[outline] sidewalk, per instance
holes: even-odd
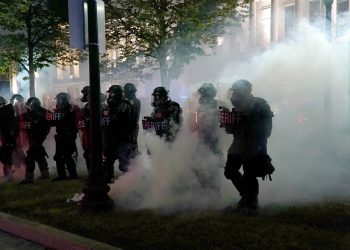
[[[30,241],[36,243],[45,247],[45,248],[61,250],[86,250],[90,249],[99,250],[121,250],[121,249],[99,242],[70,233],[48,226],[34,222],[26,220],[13,216],[6,214],[0,212],[0,231],[7,232],[7,233],[18,237],[22,239]]]
[[[5,250],[45,250],[49,249],[43,246],[39,245],[38,245],[34,243],[17,237],[6,233],[2,231],[0,231],[0,249]]]

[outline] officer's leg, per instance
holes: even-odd
[[[78,177],[76,169],[76,163],[75,159],[73,155],[76,154],[76,149],[75,138],[67,138],[67,139],[65,142],[64,157],[65,163],[67,167],[67,170],[69,174],[69,179],[77,179]]]
[[[69,179],[77,179],[78,177],[76,169],[76,163],[74,158],[72,154],[66,154],[64,158],[65,158],[65,161],[69,175]]]
[[[40,179],[46,179],[50,177],[47,160],[46,159],[47,154],[45,148],[41,145],[43,144],[38,143],[35,148],[35,160],[38,164],[41,175],[39,178]]]
[[[25,175],[25,180],[21,182],[21,184],[32,183],[33,183],[34,177],[35,162],[34,157],[33,148],[30,147],[27,152],[27,155],[25,159],[26,172]]]
[[[84,157],[86,164],[87,170],[89,173],[91,169],[90,165],[89,156],[90,158],[90,153],[88,149],[89,148],[84,148],[83,151],[84,149],[83,156]]]
[[[117,150],[119,162],[119,170],[124,173],[128,172],[128,167],[130,160],[132,157],[134,149],[132,144],[126,144],[122,145],[119,145]]]
[[[9,180],[12,180],[12,164],[13,166],[12,157],[12,147],[8,146],[4,146],[6,147],[3,147],[2,158],[3,165],[3,169],[4,177]]]
[[[105,150],[103,157],[103,159],[102,166],[105,171],[106,177],[106,182],[109,183],[113,183],[114,181],[114,163],[117,158],[117,156],[116,152],[112,152],[111,150]]]
[[[258,204],[259,184],[257,178],[254,173],[253,169],[255,168],[253,167],[257,167],[253,159],[248,159],[243,165],[244,172],[243,179],[243,189],[245,194],[246,200],[246,204],[247,208],[254,210],[258,210]]]
[[[40,179],[46,179],[50,178],[50,174],[48,166],[48,161],[47,163],[46,157],[43,157],[37,160],[37,161],[41,174],[39,178]]]
[[[66,180],[65,162],[64,158],[65,146],[63,142],[63,139],[61,138],[56,134],[55,136],[56,146],[56,150],[55,154],[53,158],[56,162],[57,174],[58,175],[57,177],[52,180],[54,181]]]
[[[224,174],[227,179],[231,180],[233,184],[241,196],[243,196],[242,178],[242,174],[238,171],[241,167],[242,163],[242,159],[239,155],[233,154],[228,154],[227,157],[226,165],[224,169]]]

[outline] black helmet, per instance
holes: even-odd
[[[90,93],[90,86],[84,86],[82,90],[81,91],[82,94],[85,95],[89,95]]]
[[[0,96],[0,107],[6,104],[6,99],[4,97]]]
[[[197,91],[200,96],[206,98],[214,98],[216,96],[217,92],[217,91],[213,84],[209,83],[205,83],[201,85],[201,86]]]
[[[156,87],[153,92],[152,95],[152,99],[151,104],[154,108],[155,107],[161,104],[167,100],[168,98],[168,91],[163,87]]]
[[[22,95],[18,94],[14,94],[10,99],[10,103],[13,104],[14,104],[15,101],[21,103],[25,102],[24,101],[24,99]]]
[[[234,90],[238,91],[237,90],[241,92],[247,93],[251,93],[252,89],[252,84],[248,81],[244,79],[239,80],[235,81],[230,89],[231,90],[236,91]]]
[[[126,83],[124,87],[125,94],[126,93],[135,93],[137,90],[134,84],[132,83]]]
[[[88,98],[90,94],[90,86],[85,86],[81,91],[82,96],[80,100],[83,102],[88,102]]]
[[[41,107],[41,103],[39,99],[35,97],[31,97],[27,100],[26,105],[29,110],[34,110],[39,107]]]
[[[118,103],[122,100],[123,96],[123,91],[124,93],[122,86],[118,85],[111,85],[107,91],[105,92],[109,93],[108,95],[107,102],[110,106],[111,105]]]
[[[152,95],[154,96],[158,95],[159,97],[166,98],[168,97],[168,91],[163,87],[156,87],[153,92]]]
[[[124,91],[123,90],[122,86],[118,85],[111,85],[107,91],[105,92],[109,93],[118,94],[123,94]]]
[[[64,92],[61,92],[57,94],[55,100],[56,98],[56,108],[61,111],[65,110],[65,109],[71,105],[71,99],[69,94]]]
[[[241,80],[239,80],[235,81],[230,89],[231,94],[230,95],[230,100],[232,104],[236,107],[237,107],[241,106],[244,101],[244,99],[251,95],[252,88],[252,84],[248,81],[243,79]]]

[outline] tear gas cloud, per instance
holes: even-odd
[[[244,78],[253,83],[253,95],[267,99],[274,113],[272,134],[268,142],[268,150],[276,170],[272,177],[273,181],[263,181],[259,177],[260,189],[259,199],[262,205],[272,203],[290,203],[344,198],[350,195],[349,173],[348,167],[350,147],[349,128],[349,110],[348,87],[350,79],[348,72],[350,52],[348,42],[330,44],[326,41],[324,33],[306,24],[302,24],[298,28],[293,40],[287,40],[245,60],[235,59],[224,67],[217,78],[209,77],[197,84],[187,83],[188,89],[197,90],[201,83],[207,82],[218,83],[218,99],[226,103],[227,107],[231,107],[227,95],[227,91],[235,80]],[[183,127],[176,140],[171,146],[151,133],[146,133],[140,129],[139,136],[139,144],[140,156],[131,163],[130,172],[118,178],[111,188],[110,194],[117,205],[129,209],[151,208],[168,211],[175,211],[185,209],[220,209],[237,202],[240,197],[230,181],[226,180],[223,175],[224,162],[198,142],[198,137],[188,127],[199,104],[193,99],[182,105],[184,118]],[[55,163],[52,159],[54,152],[53,129],[44,145],[49,155],[50,172],[56,174]],[[202,180],[214,178],[220,186],[220,194],[202,188]],[[324,109],[324,91],[326,83],[331,85],[332,106],[326,113]],[[226,153],[233,138],[221,129],[220,136],[222,149],[226,160]],[[78,171],[86,172],[79,139],[77,141],[79,156]],[[150,115],[150,104],[143,102],[140,115]],[[173,86],[171,96],[177,90]],[[205,67],[211,68],[215,61]],[[198,179],[198,173],[204,177]],[[57,92],[47,94],[54,96]],[[146,153],[148,148],[150,155]]]
[[[345,198],[350,196],[349,174],[347,163],[349,159],[350,144],[349,137],[349,101],[348,97],[349,81],[349,43],[328,43],[323,32],[306,24],[300,24],[293,39],[277,44],[270,49],[254,56],[250,60],[228,63],[217,80],[220,84],[218,97],[227,103],[227,91],[235,80],[245,78],[253,83],[253,94],[267,100],[274,112],[272,136],[268,140],[268,152],[273,160],[276,170],[272,177],[273,181],[263,181],[259,177],[260,189],[259,199],[262,204],[277,203],[291,203]],[[130,173],[122,176],[112,185],[111,195],[116,200],[116,204],[130,209],[147,208],[165,209],[170,211],[187,208],[222,208],[237,201],[239,197],[231,182],[224,178],[222,165],[217,157],[213,155],[203,146],[198,144],[198,139],[185,125],[172,147],[150,134],[139,133],[141,156],[133,162]],[[219,176],[221,191],[219,195],[203,189],[192,169],[197,169],[212,176]],[[327,84],[331,86],[332,105],[330,109],[324,109],[324,91]],[[225,157],[233,136],[221,132],[222,146]],[[185,111],[192,109],[184,106],[184,126],[192,114]],[[151,152],[151,156],[145,153],[146,146]],[[199,87],[192,85],[193,89]]]

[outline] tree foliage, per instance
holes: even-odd
[[[34,73],[39,70],[52,64],[57,65],[64,65],[71,64],[79,58],[79,52],[68,49],[68,27],[66,14],[67,10],[67,1],[53,0],[0,0],[0,6],[1,10],[0,19],[0,71],[10,73],[11,70],[21,71],[25,70],[28,73],[30,81],[30,95],[35,97],[35,80]]]
[[[217,37],[223,35],[229,26],[238,25],[247,14],[247,3],[250,1],[242,0],[106,0],[106,27],[107,45],[111,48],[116,48],[120,50],[119,63],[126,62],[129,57],[136,57],[148,65],[160,69],[162,84],[168,87],[170,83],[171,79],[176,79],[183,71],[185,65],[189,63],[197,56],[204,55],[203,45],[214,46],[217,42]]]

